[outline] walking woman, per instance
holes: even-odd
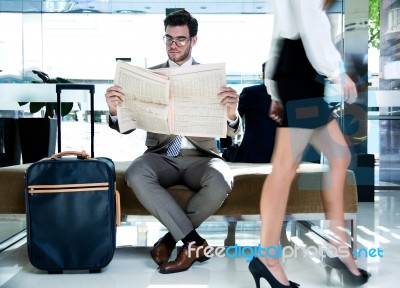
[[[353,103],[357,97],[356,85],[343,70],[342,59],[332,41],[329,21],[325,12],[335,0],[274,0],[274,21],[273,40],[266,73],[267,88],[273,99],[270,109],[270,116],[282,125],[277,130],[275,147],[272,159],[273,169],[264,184],[260,203],[261,225],[260,245],[264,248],[278,246],[291,184],[307,144],[310,143],[328,159],[330,168],[324,180],[322,196],[326,218],[330,220],[330,230],[336,237],[329,242],[341,252],[333,258],[327,256],[325,262],[327,270],[337,269],[343,276],[345,284],[351,286],[360,286],[368,281],[369,273],[357,267],[348,247],[345,232],[341,228],[345,227],[344,218],[344,189],[346,172],[351,156],[348,146],[337,122],[330,116],[330,106],[323,100],[325,79],[337,84],[346,102]],[[265,278],[273,288],[288,287],[299,287],[296,283],[289,281],[282,267],[279,259],[263,255],[259,255],[249,263],[249,269],[255,280],[256,286],[260,288],[260,278]]]

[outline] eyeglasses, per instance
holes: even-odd
[[[164,43],[169,46],[173,44],[174,42],[178,47],[182,47],[185,46],[187,42],[191,41],[192,37],[188,38],[184,37],[179,37],[175,38],[167,35],[166,34],[163,38]]]

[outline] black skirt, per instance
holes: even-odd
[[[277,83],[278,93],[284,107],[284,115],[281,127],[293,127],[314,129],[327,124],[332,119],[330,106],[324,99],[325,78],[313,68],[306,55],[301,39],[296,40],[282,39],[282,47],[278,63],[273,78]]]

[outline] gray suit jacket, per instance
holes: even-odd
[[[198,150],[190,149],[185,149],[181,150],[181,155],[204,155],[215,156],[221,158],[217,147],[215,138],[205,137],[193,137],[189,136],[185,138],[187,138],[189,142],[193,144],[193,146]],[[143,153],[154,152],[159,152],[163,151],[170,142],[174,139],[176,135],[171,135],[148,132],[147,133],[146,141],[145,145],[149,148]],[[227,123],[227,136],[233,136],[239,131],[239,127],[241,127],[241,119],[239,116],[239,121],[235,128],[230,127]],[[168,61],[167,62],[148,68],[150,69],[169,68]],[[109,118],[109,126],[113,129],[119,131],[118,120],[114,124]],[[200,64],[193,60],[193,65]],[[126,134],[130,133],[135,130],[130,130]]]

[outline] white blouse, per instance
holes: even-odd
[[[331,26],[328,18],[324,10],[322,10],[323,0],[273,0],[274,18],[273,34],[272,39],[270,53],[266,69],[266,83],[268,91],[275,100],[279,99],[274,82],[270,79],[279,58],[280,48],[278,44],[278,39],[283,38],[295,40],[301,38],[307,56],[314,69],[320,74],[325,76],[330,80],[337,78],[341,74],[343,65],[341,57],[332,40],[331,35]]]

